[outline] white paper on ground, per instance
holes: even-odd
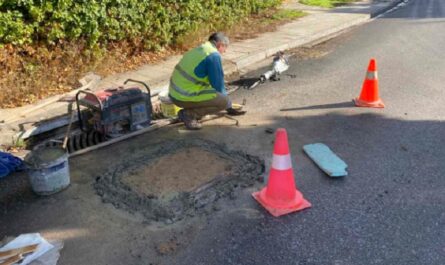
[[[60,257],[60,251],[63,247],[63,242],[59,241],[50,241],[50,242],[54,247],[35,260],[30,263],[29,265],[57,265],[58,260]]]
[[[20,265],[26,265],[33,261],[54,247],[42,237],[41,237],[39,233],[33,233],[31,234],[23,234],[19,236],[10,242],[0,249],[0,251],[5,251],[18,248],[24,247],[35,244],[38,244],[36,251],[28,255],[21,261]]]

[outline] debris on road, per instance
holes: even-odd
[[[38,233],[32,233],[30,234],[23,234],[14,239],[1,248],[0,249],[0,264],[11,265],[20,262],[20,265],[35,264],[56,265],[57,261],[60,256],[59,252],[63,245],[62,243],[51,244],[47,241]]]
[[[2,152],[0,152],[0,178],[4,177],[8,175],[13,172],[22,170],[23,168],[23,161],[19,158],[12,155],[8,153]]]

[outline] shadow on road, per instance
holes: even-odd
[[[303,262],[308,257],[314,257],[314,264],[323,264],[325,257],[349,257],[351,265],[363,262],[362,249],[375,249],[369,258],[382,258],[386,260],[399,260],[401,264],[408,264],[412,257],[424,259],[423,253],[412,253],[409,248],[403,248],[403,242],[410,242],[419,248],[432,241],[431,234],[413,233],[420,223],[427,224],[427,218],[439,218],[444,206],[438,206],[426,215],[422,211],[433,201],[444,201],[443,191],[445,187],[443,179],[445,150],[442,146],[445,141],[445,122],[433,120],[410,120],[389,118],[373,113],[346,115],[338,112],[300,117],[270,115],[271,123],[259,125],[249,123],[249,113],[240,119],[241,126],[226,125],[223,118],[206,124],[200,132],[184,132],[184,128],[172,127],[145,134],[75,158],[70,160],[72,185],[66,190],[50,197],[28,196],[23,200],[23,193],[32,193],[24,175],[14,174],[0,180],[0,188],[5,191],[16,185],[24,185],[8,195],[8,204],[4,203],[4,197],[0,197],[0,238],[27,232],[42,232],[75,228],[85,231],[75,237],[66,239],[61,264],[71,264],[75,261],[84,262],[91,260],[96,264],[141,264],[141,260],[158,264],[223,264],[229,258],[236,264],[290,264],[290,260]],[[252,200],[249,192],[242,189],[239,197],[228,199],[222,197],[219,211],[200,217],[206,220],[203,226],[198,228],[196,223],[177,224],[157,230],[140,220],[116,211],[111,204],[102,203],[93,188],[95,178],[112,167],[134,158],[166,141],[191,138],[198,138],[222,143],[233,149],[264,158],[268,168],[272,154],[274,135],[267,132],[269,128],[275,129],[280,127],[287,128],[297,185],[314,207],[304,212],[277,219],[271,217]],[[323,141],[349,165],[349,176],[340,182],[329,178],[303,154],[302,145]],[[178,247],[167,255],[157,255],[154,248],[160,241],[175,237]],[[288,250],[289,257],[279,263],[267,252],[256,248],[260,245],[272,250],[275,245]],[[292,235],[300,241],[299,252],[290,250],[294,241],[287,241],[279,236],[268,237],[267,242],[263,242],[264,233],[270,235]],[[351,102],[296,108],[309,110],[313,109],[351,107]],[[254,213],[254,217],[241,215],[235,210],[239,208]],[[432,265],[440,257],[430,254],[440,252],[430,251],[428,258]],[[406,209],[417,218],[402,221]],[[395,241],[392,235],[393,226],[402,230]],[[382,244],[395,251],[388,253],[375,247]],[[343,248],[333,248],[340,236],[343,241]],[[117,237],[130,242],[124,245],[119,241],[112,243]],[[430,231],[440,232],[436,226],[430,226]],[[234,239],[239,248],[230,249]],[[208,248],[230,250],[210,252]],[[251,259],[245,260],[245,253],[250,253]],[[361,238],[360,245],[356,244],[358,234]],[[185,227],[190,230],[186,233],[180,233]],[[237,225],[233,227],[233,220],[238,220]],[[180,164],[188,161],[172,161]],[[313,247],[316,243],[318,253]],[[260,183],[254,189],[264,185]]]
[[[254,77],[252,78],[240,78],[240,79],[227,83],[231,86],[235,86],[239,88],[246,89],[250,88],[253,84],[259,80],[259,78],[258,77]]]
[[[348,101],[346,102],[336,103],[328,104],[316,105],[303,107],[289,108],[285,108],[279,110],[281,111],[289,111],[306,110],[325,109],[347,108],[353,107],[355,106],[353,102],[354,101]]]

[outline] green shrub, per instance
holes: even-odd
[[[11,44],[19,46],[25,44],[45,44],[50,45],[62,42],[81,40],[86,42],[90,48],[99,45],[105,45],[110,42],[126,40],[131,41],[142,41],[145,48],[154,49],[175,43],[177,38],[189,32],[197,31],[205,24],[207,28],[215,29],[234,24],[243,17],[280,4],[282,0],[101,0],[7,0],[2,0],[0,4],[0,44]]]

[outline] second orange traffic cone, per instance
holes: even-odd
[[[384,108],[384,102],[379,98],[378,82],[377,67],[376,62],[374,58],[372,58],[369,63],[367,72],[359,98],[354,99],[355,105],[361,107],[365,107]]]
[[[285,129],[279,128],[276,132],[276,137],[274,146],[273,159],[267,186],[261,190],[252,194],[255,199],[271,214],[276,217],[293,212],[305,209],[312,206],[310,203],[304,199],[302,194],[296,188],[288,144],[287,133]]]

